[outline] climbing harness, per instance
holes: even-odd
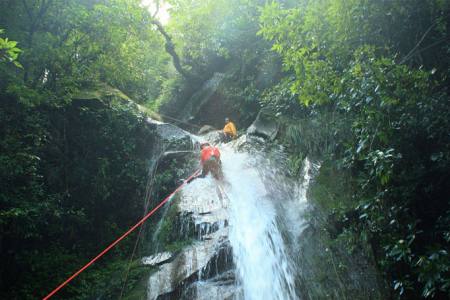
[[[47,300],[55,294],[66,285],[100,258],[110,250],[127,236],[146,221],[152,215],[161,207],[170,200],[173,195],[177,192],[186,184],[188,180],[198,175],[201,170],[197,170],[190,176],[170,194],[163,200],[152,210],[147,214],[138,222],[121,236],[116,240],[80,269],[72,275],[65,281],[43,298],[43,300]]]

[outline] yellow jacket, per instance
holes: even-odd
[[[227,123],[223,129],[223,132],[228,135],[231,135],[234,139],[237,135],[237,131],[235,125],[231,121]]]

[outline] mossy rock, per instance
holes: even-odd
[[[121,91],[108,85],[104,83],[98,83],[91,85],[87,86],[79,90],[72,98],[74,101],[86,104],[89,106],[93,106],[100,105],[108,106],[119,103],[127,104],[138,112],[153,119],[160,121],[162,120],[161,116],[148,108],[138,104]]]

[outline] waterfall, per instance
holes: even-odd
[[[243,136],[231,143],[219,145],[225,180],[221,184],[210,176],[197,179],[184,187],[171,202],[171,213],[163,214],[164,223],[172,225],[164,229],[166,238],[170,232],[171,240],[160,243],[158,229],[151,244],[161,252],[142,258],[142,263],[152,269],[147,282],[147,300],[175,299],[186,300],[232,299],[236,300],[319,299],[384,299],[383,284],[372,261],[363,253],[356,252],[348,253],[346,246],[341,241],[331,240],[326,230],[329,224],[318,207],[309,204],[308,191],[321,165],[306,158],[303,162],[303,167],[296,179],[288,175],[286,164],[288,160],[282,146],[270,145],[258,137]],[[199,137],[179,134],[184,146],[171,148],[163,157],[168,163],[175,154],[192,162],[198,160],[197,143],[202,140],[217,141],[217,133]],[[172,136],[173,128],[164,125],[164,135]],[[195,166],[187,163],[185,171],[194,172]],[[317,180],[313,185],[315,193],[320,184]],[[178,145],[167,138],[168,145]]]
[[[228,182],[225,189],[230,201],[230,232],[229,237],[236,266],[237,283],[241,285],[242,293],[236,298],[252,300],[275,299],[300,299],[295,287],[295,268],[293,264],[293,260],[289,257],[286,242],[283,237],[279,222],[285,219],[277,214],[287,211],[276,209],[284,202],[293,202],[297,201],[299,205],[304,205],[309,180],[304,180],[300,187],[284,184],[283,180],[277,181],[271,179],[275,176],[274,171],[261,153],[237,152],[227,144],[222,150],[222,159],[225,177]],[[304,223],[303,220],[296,219],[297,223]]]
[[[254,150],[258,147],[258,140],[249,141],[244,137],[234,142],[219,146],[225,180],[220,184],[209,175],[205,178],[196,179],[181,190],[176,206],[178,218],[169,222],[183,225],[183,220],[192,223],[194,230],[192,237],[193,243],[178,252],[170,254],[172,258],[162,263],[150,277],[148,286],[147,299],[199,299],[273,300],[302,299],[296,279],[300,273],[296,266],[293,247],[307,223],[304,214],[307,206],[306,193],[311,179],[309,171],[311,163],[306,159],[300,181],[295,181],[286,175],[284,163],[286,159],[282,151]],[[159,253],[145,261],[160,261],[168,253]],[[182,225],[179,235],[184,236]]]

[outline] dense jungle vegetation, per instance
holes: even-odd
[[[0,266],[0,298],[5,299],[32,299],[43,296],[137,220],[142,214],[148,168],[154,133],[144,125],[144,115],[137,110],[130,99],[152,110],[168,114],[185,101],[217,71],[226,74],[223,104],[241,129],[249,125],[261,109],[283,125],[277,141],[287,146],[291,176],[297,176],[304,156],[310,156],[322,160],[322,170],[318,177],[323,189],[314,193],[314,204],[329,216],[330,237],[348,242],[349,250],[365,243],[367,255],[373,256],[389,287],[392,299],[447,299],[450,295],[450,97],[450,0],[278,0],[168,0],[170,20],[162,24],[155,13],[156,8],[149,10],[138,0],[1,0],[0,5]],[[80,299],[101,295],[117,299],[122,283],[111,274],[123,273],[134,242],[132,237],[91,270],[61,292],[60,297]],[[91,101],[82,96],[85,91],[116,90],[123,94]]]

